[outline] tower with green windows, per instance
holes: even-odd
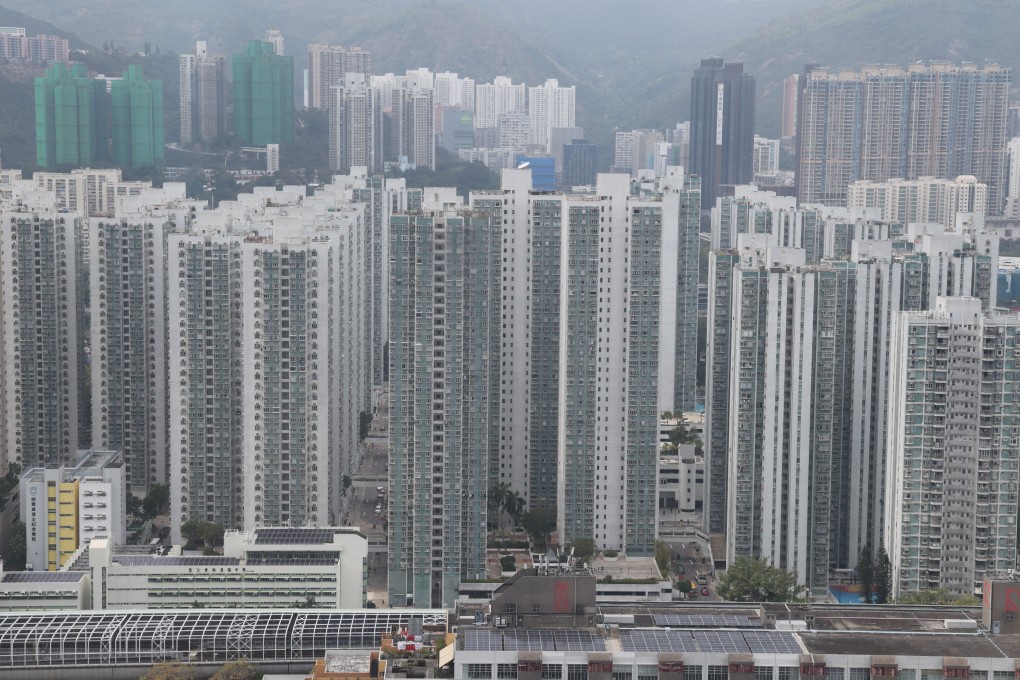
[[[289,56],[276,55],[271,43],[254,40],[249,42],[243,53],[234,55],[232,60],[234,133],[245,145],[259,146],[292,142],[293,137],[293,59]]]
[[[107,96],[104,82],[90,79],[83,64],[54,63],[44,75],[35,79],[37,164],[47,169],[63,165],[82,167],[106,160],[107,153],[105,116]]]
[[[164,131],[163,84],[161,80],[146,80],[139,65],[130,65],[121,80],[112,80],[110,88],[110,106],[113,163],[124,168],[135,168],[163,163],[164,157]]]

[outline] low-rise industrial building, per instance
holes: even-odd
[[[223,555],[185,555],[178,545],[161,555],[114,546],[109,539],[96,538],[78,553],[63,572],[6,572],[0,579],[0,610],[16,611],[46,609],[99,610],[154,609],[198,607],[266,608],[310,607],[363,608],[367,600],[367,539],[358,530],[345,528],[263,528],[248,532],[226,532]]]
[[[107,541],[95,540],[88,548],[94,609],[151,609],[199,606],[244,608],[292,607],[304,605],[349,608],[364,607],[367,599],[367,538],[355,529],[262,528],[247,532],[226,532],[223,556],[186,556],[177,551],[167,555],[117,556]]]
[[[985,587],[984,613],[978,607],[838,606],[733,603],[597,605],[594,596],[594,577],[548,576],[543,586],[524,579],[499,592],[487,608],[467,603],[460,606],[454,677],[475,680],[733,680],[883,680],[888,677],[902,680],[949,679],[1012,680],[1020,675],[1020,623],[1007,628],[1008,613],[1018,607],[1010,597],[1020,591],[1020,576],[1002,575]]]
[[[69,610],[84,610],[90,608],[91,596],[89,574],[85,572],[73,572],[61,571],[55,572],[5,571],[0,560],[0,610],[18,611]]]

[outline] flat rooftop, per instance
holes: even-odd
[[[76,583],[82,580],[86,575],[84,571],[56,571],[52,572],[48,571],[24,571],[20,572],[4,572],[1,583]]]
[[[320,528],[308,528],[274,527],[272,528],[260,528],[253,531],[255,545],[328,545],[334,543],[334,537],[338,534],[353,534],[362,535],[360,531],[354,528],[346,527]]]
[[[997,636],[994,643],[982,632],[961,634],[940,633],[936,634],[886,632],[858,634],[801,632],[796,634],[810,654],[892,655],[903,655],[907,649],[911,656],[1012,658],[1012,654],[1006,653],[1003,641],[1012,638],[1014,649],[1020,653],[1020,639],[1015,636]]]

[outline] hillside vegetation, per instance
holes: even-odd
[[[178,0],[172,3],[130,0],[33,0],[30,11],[96,46],[112,42],[122,52],[141,50],[145,44],[163,53],[189,51],[195,39],[206,39],[214,51],[230,54],[271,26],[281,30],[298,69],[305,67],[308,42],[359,45],[371,51],[377,74],[420,66],[457,72],[482,82],[500,74],[535,85],[550,77],[577,88],[578,123],[602,148],[603,165],[611,163],[613,130],[640,127],[670,127],[689,116],[689,79],[700,58],[712,54],[743,61],[758,80],[758,132],[778,135],[782,79],[813,60],[839,69],[878,62],[904,64],[920,60],[983,61],[989,58],[1007,66],[1020,67],[1020,2],[1013,0],[648,0],[637,5],[616,0],[392,0]],[[177,137],[170,120],[177,87],[173,62],[155,60],[145,74],[164,78],[168,108],[168,141]],[[56,32],[54,28],[0,7],[0,24]],[[0,106],[3,123],[14,105],[4,96]],[[4,141],[13,133],[0,130],[0,143],[17,145],[25,139]],[[85,50],[83,41],[74,36],[73,44]]]
[[[759,130],[768,134],[778,134],[782,77],[803,71],[804,63],[815,61],[832,68],[856,67],[879,63],[904,65],[918,61],[938,60],[983,62],[992,60],[1015,69],[1020,68],[1020,40],[1016,37],[1020,23],[1020,2],[1008,0],[838,0],[819,10],[810,12],[795,20],[777,21],[726,49],[727,57],[744,60],[758,79]]]

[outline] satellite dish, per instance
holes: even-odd
[[[517,169],[526,169],[530,167],[530,162],[525,161],[518,165]]]

